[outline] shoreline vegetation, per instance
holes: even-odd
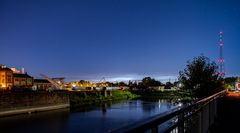
[[[97,107],[101,105],[106,103],[119,101],[124,100],[144,99],[164,99],[169,100],[175,102],[189,102],[193,100],[193,97],[192,97],[187,93],[183,91],[139,91],[121,90],[113,90],[110,95],[110,91],[108,91],[108,95],[106,96],[103,95],[103,92],[99,91],[86,91],[70,92],[69,94],[70,100],[70,104],[72,109],[82,107],[88,107],[95,106]]]
[[[129,91],[125,90],[115,90],[111,91],[107,91],[107,96],[104,96],[103,91],[83,91],[71,92],[69,93],[71,109],[72,108],[85,106],[89,106],[93,105],[94,106],[103,104],[107,102],[112,101],[126,100],[135,98],[139,97],[138,95],[134,94]]]
[[[191,94],[187,92],[182,90],[178,90],[174,91],[146,91],[140,92],[142,91],[133,92],[138,95],[139,95],[140,98],[145,99],[165,99],[170,101],[183,102],[189,102],[193,100],[194,98],[194,97],[190,95]]]

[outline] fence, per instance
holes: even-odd
[[[173,109],[169,111],[143,120],[112,131],[109,132],[124,133],[132,132],[142,133],[147,132],[156,133],[160,132],[175,133],[207,133],[209,129],[209,128],[214,122],[215,116],[216,118],[217,108],[217,99],[222,96],[226,94],[226,90],[217,93],[213,95],[193,103],[177,108]]]

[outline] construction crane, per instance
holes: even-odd
[[[40,74],[40,76],[41,76],[47,80],[53,85],[55,89],[60,89],[60,90],[64,89],[63,84],[57,82],[47,76],[43,74]]]

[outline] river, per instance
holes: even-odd
[[[103,133],[123,126],[160,113],[164,112],[176,107],[177,105],[171,102],[164,100],[147,101],[145,100],[127,100],[114,103],[110,103],[104,104],[99,107],[93,107],[86,109],[81,108],[72,110],[68,109],[37,113],[22,115],[7,117],[0,118],[0,128],[1,132],[6,133],[13,133],[17,132],[28,133]]]

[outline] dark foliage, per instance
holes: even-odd
[[[174,86],[175,85],[170,82],[166,82],[165,87],[165,89],[172,89],[170,88]]]
[[[139,88],[146,89],[150,87],[156,86],[160,86],[163,84],[161,82],[154,79],[155,78],[148,77],[144,77],[146,78],[143,78],[141,82],[139,84]]]
[[[236,80],[237,82],[238,77],[228,77],[224,79],[225,83],[229,85],[235,85]]]
[[[191,61],[188,61],[187,64],[186,68],[182,71],[180,71],[179,81],[183,84],[182,90],[183,89],[184,89],[190,92],[194,97],[198,97],[199,98],[208,96],[222,89],[223,89],[223,82],[222,78],[217,72],[217,66],[215,62],[210,62],[209,58],[208,58],[204,56],[200,56],[195,58]]]

